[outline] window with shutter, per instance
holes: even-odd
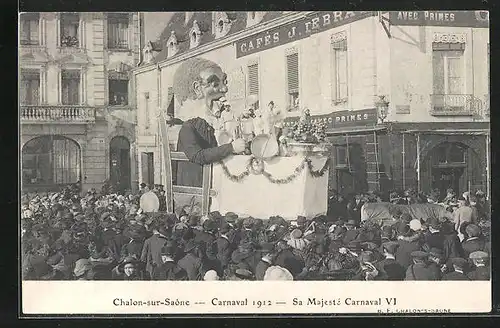
[[[293,53],[286,56],[287,74],[287,85],[288,103],[291,108],[295,108],[299,106],[299,62],[298,53]]]
[[[467,103],[467,96],[465,93],[465,59],[464,57],[465,43],[433,43],[433,56],[432,60],[433,66],[433,89],[432,102],[434,111],[460,111],[464,110]]]
[[[40,74],[39,70],[29,70],[25,69],[21,71],[20,96],[20,100],[21,104],[30,105],[35,105],[39,104],[40,80]]]
[[[343,40],[332,42],[332,97],[334,104],[338,104],[347,102],[348,96],[348,72],[347,49],[347,40],[343,38]]]
[[[39,45],[39,21],[40,17],[38,13],[30,13],[28,14],[22,14],[20,18],[20,41],[21,45]]]
[[[63,70],[61,74],[62,96],[62,103],[65,105],[80,105],[80,89],[81,77],[80,70]]]
[[[259,75],[258,64],[253,64],[248,66],[248,94],[258,96],[259,94]]]

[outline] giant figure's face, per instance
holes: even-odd
[[[222,107],[220,100],[223,96],[224,97],[228,90],[227,85],[227,76],[220,67],[211,67],[200,72],[201,83],[195,81],[194,87],[199,99],[204,99],[207,110],[213,115],[217,117],[221,117]]]

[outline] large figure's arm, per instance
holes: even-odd
[[[227,144],[216,147],[210,148],[205,149],[201,148],[197,141],[196,136],[196,132],[194,128],[191,124],[184,124],[181,129],[179,135],[179,149],[182,149],[188,158],[190,162],[202,165],[209,164],[219,161],[227,157],[233,153],[233,148],[231,144]]]

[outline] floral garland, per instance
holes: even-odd
[[[276,184],[287,184],[291,182],[297,178],[307,166],[308,170],[312,177],[316,178],[321,177],[325,174],[329,167],[330,159],[327,159],[323,167],[319,170],[314,170],[310,159],[305,158],[300,165],[296,168],[292,174],[285,178],[275,178],[268,172],[266,172],[264,168],[260,173],[255,173],[255,170],[252,169],[252,165],[257,158],[252,157],[248,162],[247,166],[245,171],[238,175],[231,174],[228,168],[224,162],[220,162],[221,166],[226,177],[233,182],[239,182],[251,174],[249,173],[253,172],[255,174],[261,174],[268,179],[271,183]]]

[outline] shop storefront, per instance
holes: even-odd
[[[335,190],[343,195],[350,195],[362,192],[375,191],[388,192],[392,187],[392,175],[390,171],[390,158],[386,157],[388,144],[387,129],[385,125],[377,124],[377,110],[373,108],[353,111],[338,111],[325,115],[313,116],[313,121],[322,120],[327,123],[328,142],[332,144],[329,188]],[[296,118],[289,118],[284,126],[290,125]]]

